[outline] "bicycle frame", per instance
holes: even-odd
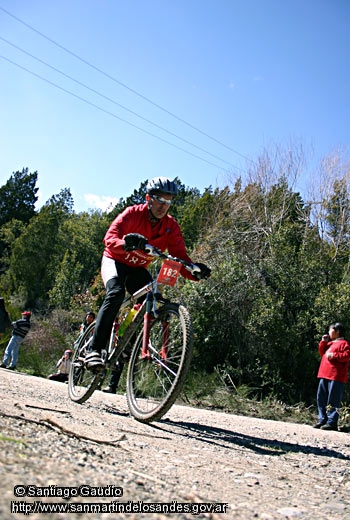
[[[161,294],[158,291],[158,278],[157,278],[132,294],[124,299],[117,317],[115,319],[109,341],[108,356],[109,361],[112,357],[116,348],[120,349],[119,355],[125,350],[139,324],[137,317],[144,311],[143,339],[142,354],[142,358],[150,358],[149,345],[149,335],[151,324],[154,318],[158,317],[157,303],[159,300],[156,295]],[[117,329],[118,318],[120,314],[127,306],[136,302],[147,293],[146,298],[132,322],[127,329],[123,337],[118,340]],[[201,270],[197,267],[183,260],[173,257],[162,252],[153,246],[147,244],[145,248],[147,253],[165,260],[170,260],[174,264],[181,264],[193,274]],[[167,323],[163,323],[163,343],[161,351],[162,358],[166,360],[169,331]],[[172,281],[169,285],[173,285]]]
[[[201,270],[198,266],[165,254],[152,246],[146,245],[146,251],[150,256],[162,258],[163,262],[156,278],[132,294],[124,298],[109,335],[108,345],[102,350],[103,366],[90,370],[85,363],[86,354],[91,351],[91,344],[95,328],[95,322],[88,327],[77,344],[72,363],[68,386],[69,394],[72,400],[81,404],[87,400],[96,389],[100,387],[109,367],[113,368],[117,361],[128,364],[126,397],[131,414],[142,422],[149,422],[161,417],[171,406],[181,391],[190,365],[193,346],[193,328],[190,315],[185,306],[163,297],[160,291],[160,285],[174,286],[182,266],[193,274]],[[124,314],[127,308],[140,302],[141,304],[130,324],[122,329],[122,333],[118,335],[119,325],[119,317]]]
[[[120,355],[124,352],[136,330],[140,324],[140,316],[143,315],[144,324],[143,327],[143,340],[144,350],[143,348],[144,357],[148,356],[149,331],[152,322],[158,315],[158,310],[157,303],[161,300],[155,296],[158,294],[158,284],[156,280],[154,280],[131,295],[125,298],[122,304],[119,312],[114,321],[109,340],[108,353],[108,358],[106,361],[111,362],[114,358],[116,353]],[[122,338],[118,337],[118,317],[122,314],[124,309],[146,294],[146,299],[145,299],[130,325],[126,330]]]

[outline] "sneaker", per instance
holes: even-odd
[[[5,363],[1,363],[0,368],[6,368],[6,364]]]
[[[16,366],[8,366],[7,369],[10,370],[15,370],[16,368]]]
[[[88,369],[93,368],[103,367],[104,363],[99,352],[95,351],[91,351],[86,355],[85,359],[85,363]]]
[[[316,423],[313,427],[314,428],[320,429],[320,428],[327,423],[324,422],[320,422]]]
[[[103,387],[102,392],[106,393],[115,394],[116,394],[116,390],[109,386],[108,386],[104,388]]]
[[[332,431],[338,431],[338,429],[337,425],[333,425],[328,423],[321,426],[322,431],[323,430]]]

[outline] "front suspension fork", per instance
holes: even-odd
[[[144,319],[143,335],[142,346],[142,352],[141,356],[143,360],[144,359],[151,360],[151,355],[149,347],[150,339],[150,330],[152,322],[154,318],[153,299],[153,294],[149,293],[147,296],[146,301]],[[162,321],[162,346],[159,354],[162,359],[166,361],[167,359],[168,348],[169,338],[169,323],[166,321]]]
[[[142,353],[141,355],[142,359],[149,360],[151,359],[149,348],[150,330],[151,324],[153,320],[152,314],[153,294],[148,292],[146,299],[144,319],[143,335],[142,346]]]

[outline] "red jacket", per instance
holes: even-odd
[[[343,338],[332,341],[320,341],[318,348],[321,357],[321,361],[318,373],[318,378],[323,378],[337,381],[345,383],[348,381],[348,363],[350,359],[350,346],[347,340]],[[329,360],[325,355],[326,352],[333,352],[333,357]]]
[[[158,248],[162,251],[168,250],[169,254],[182,259],[191,263],[193,263],[187,253],[182,233],[179,225],[175,219],[168,214],[163,218],[153,227],[149,219],[148,203],[128,207],[120,214],[115,219],[111,224],[104,238],[105,249],[103,255],[133,267],[147,267],[155,258],[142,251],[136,251],[126,252],[123,248],[124,242],[123,238],[126,234],[133,233],[139,233],[147,238],[148,243]],[[181,274],[188,279],[196,280],[185,268],[181,268]]]

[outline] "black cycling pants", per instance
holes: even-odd
[[[106,284],[106,297],[97,315],[95,329],[91,345],[91,349],[99,352],[103,349],[107,347],[111,330],[116,316],[125,297],[126,290],[131,294],[141,288],[152,280],[152,276],[146,268],[136,267],[131,267],[115,261],[116,275],[109,279]]]

